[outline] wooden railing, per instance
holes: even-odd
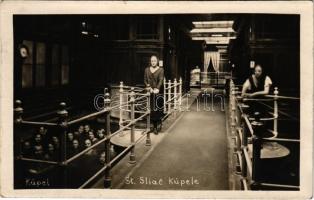
[[[164,79],[164,90],[163,94],[164,108],[164,114],[168,115],[172,113],[172,112],[181,111],[182,101],[183,96],[182,91],[182,79],[180,78],[178,82],[175,78],[173,81]]]

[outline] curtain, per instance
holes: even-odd
[[[212,60],[210,58],[210,62],[208,66],[207,72],[215,72],[215,69],[214,69]]]
[[[219,72],[220,53],[215,51],[207,51],[205,52],[204,53],[204,72],[207,72],[208,70],[208,68],[210,61],[211,60],[213,67],[216,72]]]
[[[209,52],[204,52],[204,72],[207,72],[210,61],[211,56],[210,56]]]

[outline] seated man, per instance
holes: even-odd
[[[257,64],[254,69],[254,74],[247,79],[243,85],[242,92],[242,97],[247,98],[245,97],[252,98],[258,98],[262,96],[266,95],[269,93],[272,82],[269,76],[265,75],[263,72],[262,66],[258,64]],[[250,113],[248,114],[253,114],[255,112],[260,112],[263,116],[264,114],[264,107],[257,101],[249,101],[248,103],[250,107],[248,111]]]
[[[257,64],[254,69],[254,74],[247,79],[243,85],[242,92],[242,97],[256,97],[264,95],[267,95],[272,84],[270,77],[264,74],[263,75],[263,70],[261,66],[262,65]]]

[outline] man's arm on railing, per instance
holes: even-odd
[[[242,93],[241,96],[244,97],[250,97],[251,94],[249,93],[247,93],[248,88],[249,90],[250,84],[248,78],[243,85],[242,89]]]
[[[254,97],[258,96],[265,95],[269,94],[269,86],[265,86],[264,90],[262,91],[260,91],[250,94],[249,98],[250,97]]]

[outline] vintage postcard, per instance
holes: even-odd
[[[263,199],[309,199],[313,194],[313,2],[307,1],[255,1],[77,1],[2,1],[0,5],[1,77],[0,82],[1,118],[1,195],[7,197],[145,198]]]

